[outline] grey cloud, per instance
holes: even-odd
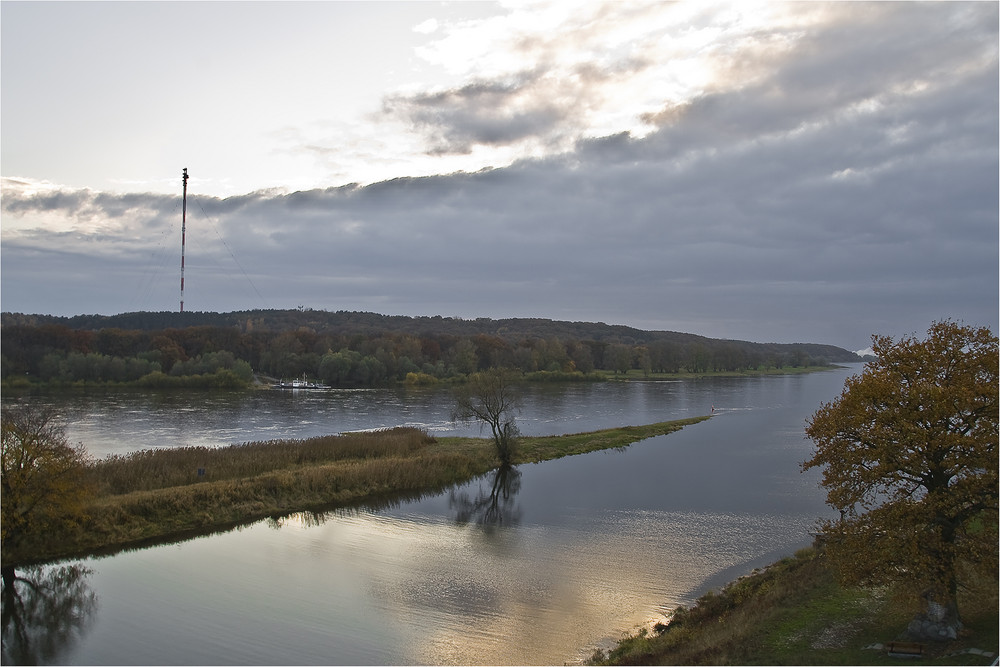
[[[538,79],[534,73],[526,73],[511,82],[476,82],[454,89],[433,93],[389,97],[384,101],[383,110],[386,115],[402,117],[429,134],[433,153],[468,153],[474,145],[506,145],[527,137],[544,136],[566,117],[566,111],[532,90],[532,84]],[[522,104],[512,104],[516,100]]]
[[[964,69],[996,62],[997,5],[989,3],[857,3],[815,4],[831,17],[800,35],[796,26],[785,34],[768,30],[756,37],[762,45],[749,59],[740,51],[720,59],[732,58],[731,72],[722,85],[690,105],[666,106],[661,113],[647,115],[647,120],[667,126],[683,115],[687,130],[715,134],[765,133],[783,130],[787,118],[794,117],[802,123],[829,117],[831,109],[850,109],[853,105],[889,95],[893,88],[930,83],[940,85]],[[713,108],[720,90],[731,103],[721,110]],[[698,122],[705,113],[711,116],[711,124]],[[731,96],[738,95],[749,104],[742,104]],[[794,47],[789,48],[789,39],[794,39]]]
[[[93,200],[93,194],[87,191],[64,191],[59,190],[36,195],[22,196],[16,193],[6,193],[2,202],[3,211],[16,215],[28,212],[61,211],[71,215],[79,211]]]
[[[866,346],[871,333],[924,332],[931,320],[949,317],[997,327],[998,184],[1000,173],[996,44],[986,47],[996,5],[877,6],[877,19],[854,30],[872,43],[846,44],[850,22],[816,34],[799,51],[771,60],[764,76],[740,88],[713,90],[661,119],[660,129],[642,139],[625,134],[578,142],[570,154],[516,163],[506,168],[283,194],[264,192],[201,202],[213,225],[195,219],[189,228],[188,302],[192,308],[218,310],[302,305],[420,315],[531,316],[615,322],[753,340],[829,342],[854,349]],[[40,231],[3,245],[3,309],[34,311],[26,295],[52,279],[36,267],[55,261],[60,271],[77,277],[68,314],[95,309],[113,313],[127,308],[133,287],[126,277],[141,271],[134,242],[84,243]],[[64,193],[47,198],[9,198],[4,192],[4,214],[29,219],[34,212],[108,211],[107,216],[141,220],[167,226],[179,199],[145,195],[122,196]],[[478,111],[461,98],[427,97],[427,109],[445,109],[440,122],[465,128],[453,135],[453,145],[480,139],[474,123],[448,109]],[[150,309],[168,308],[176,298],[175,256],[169,256]],[[260,303],[211,229],[214,225],[267,301]],[[499,104],[520,89],[504,83],[466,94],[490,96]],[[884,57],[867,69],[856,69],[859,54]],[[151,237],[142,248],[146,257],[156,249]],[[880,103],[858,108],[869,97]]]
[[[136,214],[159,215],[170,210],[178,200],[163,195],[129,193],[123,194],[116,194],[86,190],[76,190],[60,189],[31,194],[25,194],[16,187],[5,188],[0,208],[4,213],[15,216],[24,216],[36,213],[57,212],[68,218],[88,219],[114,219]]]
[[[532,140],[554,146],[564,138],[578,132],[577,121],[599,97],[600,84],[619,77],[630,76],[654,64],[642,58],[630,56],[600,67],[591,63],[581,63],[562,71],[540,64],[534,71],[526,71],[502,81],[476,81],[460,87],[439,92],[391,96],[384,99],[382,112],[385,116],[402,119],[428,138],[433,154],[462,154],[470,152],[475,145],[500,146],[514,144],[523,140]]]
[[[508,46],[533,64],[532,68],[494,80],[479,79],[445,91],[389,96],[383,102],[383,115],[404,121],[426,137],[432,154],[460,154],[470,152],[474,146],[504,146],[528,140],[546,145],[561,145],[564,138],[579,135],[582,120],[591,107],[603,103],[601,86],[609,81],[630,77],[656,65],[643,51],[664,37],[655,30],[634,37],[629,43],[610,47],[604,38],[622,20],[640,22],[644,13],[658,14],[664,8],[658,3],[629,5],[596,3],[575,9],[575,20],[564,29],[545,34],[524,35]],[[564,52],[572,49],[571,45],[588,51],[598,51],[600,61],[561,64]]]

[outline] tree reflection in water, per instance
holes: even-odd
[[[93,571],[81,565],[52,567],[28,567],[20,575],[12,568],[3,567],[2,574],[2,660],[4,664],[34,664],[51,663],[88,629],[97,608],[97,595],[89,588],[87,580]]]
[[[468,492],[457,493],[454,489],[449,493],[449,507],[457,512],[455,519],[458,524],[465,524],[473,521],[478,524],[488,528],[515,525],[520,521],[521,511],[514,499],[520,489],[522,472],[512,465],[501,465],[494,473],[492,488],[488,493],[481,487],[478,495],[473,499]]]

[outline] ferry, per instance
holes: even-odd
[[[282,380],[272,385],[272,388],[277,389],[310,390],[328,390],[333,387],[322,383],[307,381],[304,375],[303,378],[289,381]]]

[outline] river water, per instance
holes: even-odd
[[[525,435],[569,433],[713,413],[710,420],[615,451],[598,452],[520,467],[497,482],[495,473],[449,492],[389,507],[292,516],[179,543],[29,570],[18,574],[47,584],[48,597],[25,595],[16,610],[26,630],[13,645],[9,618],[14,603],[5,598],[5,663],[26,660],[64,664],[577,664],[599,647],[609,648],[622,633],[661,620],[678,604],[689,604],[705,591],[808,545],[816,519],[829,515],[816,471],[799,472],[812,447],[803,432],[805,420],[823,403],[838,396],[847,377],[861,369],[856,365],[831,372],[752,378],[590,384],[530,387],[519,423]],[[478,434],[478,427],[450,423],[451,399],[443,390],[399,390],[310,393],[200,394],[97,392],[39,395],[30,399],[57,405],[69,419],[68,434],[99,456],[156,446],[213,445],[415,424],[437,435]]]

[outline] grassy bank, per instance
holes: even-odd
[[[0,389],[8,391],[94,389],[149,389],[266,390],[281,379],[258,374],[253,377],[236,374],[224,368],[217,372],[196,375],[174,376],[157,371],[133,380],[121,381],[112,380],[52,379],[44,380],[39,377],[11,376],[0,381]],[[726,371],[674,372],[655,372],[633,369],[623,372],[596,370],[586,373],[578,371],[534,371],[524,373],[523,380],[535,383],[601,382],[608,381],[659,381],[721,377],[750,377],[768,375],[800,374],[835,369],[837,365],[813,365],[809,366],[788,366]],[[412,371],[402,379],[384,382],[376,386],[431,386],[464,382],[467,378],[463,375],[440,377]]]
[[[714,371],[692,372],[685,371],[673,372],[648,372],[638,369],[631,369],[624,373],[609,371],[595,371],[594,374],[610,381],[622,381],[626,380],[639,381],[660,381],[707,378],[754,377],[759,376],[801,374],[832,370],[842,367],[837,365],[813,365],[811,366],[794,366],[774,367],[728,371]]]
[[[63,529],[33,535],[17,547],[3,550],[3,565],[20,565],[74,556],[103,553],[225,529],[263,519],[301,511],[323,511],[344,506],[373,503],[437,492],[484,474],[496,466],[492,442],[483,438],[434,438],[417,429],[401,428],[384,431],[338,435],[299,440],[278,440],[215,448],[193,447],[143,451],[107,458],[92,464],[87,474],[97,492],[81,520]],[[523,438],[516,463],[535,462],[603,449],[626,447],[633,442],[671,432],[709,417],[698,418],[559,436]]]
[[[901,664],[899,658],[889,656],[885,646],[901,637],[920,602],[902,591],[842,587],[820,550],[808,549],[702,596],[691,609],[679,608],[669,623],[625,637],[610,653],[595,652],[592,664],[722,665],[727,664],[807,665],[812,664],[843,665]],[[926,654],[923,658],[905,660],[909,664],[942,665],[990,665],[998,652],[998,610],[996,563],[981,571],[976,585],[962,592],[960,602],[965,628],[956,641],[925,644]]]

